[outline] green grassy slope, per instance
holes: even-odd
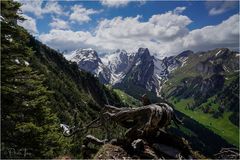
[[[114,89],[114,92],[118,93],[117,94],[121,99],[123,103],[125,103],[131,107],[139,107],[141,104],[141,102],[133,97],[124,92],[119,89]]]
[[[213,155],[217,153],[221,150],[222,147],[235,147],[229,143],[217,134],[212,131],[208,128],[203,125],[189,116],[177,110],[175,110],[176,115],[183,121],[183,125],[181,125],[178,129],[173,123],[167,130],[168,132],[173,134],[177,136],[180,136],[186,139],[189,143],[193,150],[198,151],[202,153],[208,157],[213,158]]]
[[[228,141],[229,143],[234,144],[237,148],[239,145],[239,127],[236,126],[230,122],[229,117],[231,113],[229,112],[225,112],[222,117],[216,118],[213,117],[212,114],[207,114],[202,112],[200,109],[196,110],[191,110],[186,108],[187,105],[192,103],[193,101],[193,99],[182,99],[178,102],[174,103],[175,99],[173,98],[169,101],[171,102],[175,105],[175,109],[185,114],[211,130],[212,131]]]

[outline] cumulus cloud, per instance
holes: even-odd
[[[57,15],[65,15],[69,14],[64,12],[62,7],[55,1],[48,1],[42,11],[44,13],[42,14],[47,13],[53,13]]]
[[[115,7],[116,8],[125,6],[131,1],[127,0],[101,0],[101,4],[108,7]],[[141,3],[143,3],[142,1]]]
[[[97,43],[104,47],[107,49],[113,50],[121,46],[125,48],[122,48],[131,51],[135,50],[140,47],[148,47],[155,52],[160,49],[158,48],[158,44],[171,41],[179,37],[186,35],[188,32],[187,25],[191,23],[191,21],[188,17],[181,15],[177,15],[172,12],[168,12],[164,14],[154,15],[146,22],[141,22],[140,20],[141,16],[123,18],[121,17],[116,17],[110,20],[106,19],[101,21],[98,26],[95,32],[95,38],[100,41]]]
[[[66,15],[69,13],[65,12],[64,12],[63,8],[59,5],[57,1],[47,1],[44,6],[43,3],[45,1],[41,0],[28,0],[30,1],[22,0],[18,0],[22,5],[20,9],[21,9],[23,13],[32,13],[38,18],[42,18],[43,16],[43,14],[50,14],[48,13],[59,15]]]
[[[75,32],[71,30],[64,30],[56,29],[52,29],[49,33],[45,34],[41,34],[39,37],[40,40],[45,43],[56,49],[65,50],[70,50],[80,48],[91,47],[90,44],[88,45],[89,40],[93,37],[92,36],[90,32],[77,31]]]
[[[42,6],[43,0],[39,0],[29,1],[19,0],[19,1],[22,5],[20,9],[25,13],[33,13],[35,16],[40,17],[42,16]]]
[[[186,7],[176,7],[173,12],[176,14],[181,14],[185,9],[186,11]]]
[[[38,34],[38,32],[36,24],[36,20],[33,18],[23,14],[22,17],[27,20],[22,21],[18,21],[18,25],[22,26],[23,27],[28,30],[28,32],[34,35]]]
[[[179,13],[185,9],[181,9],[176,12],[176,10],[167,12],[163,14],[152,15],[146,22],[141,21],[141,16],[139,15],[135,17],[116,17],[112,19],[105,19],[101,20],[93,32],[76,31],[66,30],[52,30],[48,33],[40,35],[39,39],[45,43],[56,49],[65,50],[72,50],[80,48],[93,48],[101,52],[110,52],[118,49],[124,49],[130,52],[135,51],[140,47],[145,47],[149,48],[151,52],[157,54],[159,57],[173,55],[185,50],[190,49],[196,51],[212,49],[218,47],[225,47],[234,48],[238,47],[238,40],[239,34],[238,30],[239,26],[238,20],[239,14],[234,15],[228,19],[217,25],[213,26],[207,26],[202,28],[189,31],[187,27],[193,21],[188,17]]]
[[[227,12],[227,11],[232,9],[237,6],[238,2],[239,1],[207,1],[206,3],[206,7],[207,7],[209,11],[209,15],[211,15],[212,16],[221,14]]]
[[[52,22],[49,24],[52,28],[57,29],[69,29],[70,27],[67,21],[62,20],[58,18],[53,17]]]
[[[91,20],[90,16],[94,14],[100,13],[101,11],[100,9],[99,11],[97,10],[84,8],[82,5],[75,5],[70,9],[73,11],[70,16],[70,20],[75,21],[81,24],[81,23],[88,22]]]
[[[138,6],[142,6],[142,5],[146,4],[146,0],[138,0],[139,4]]]
[[[224,21],[220,24],[215,26],[207,26],[200,29],[197,29],[190,32],[187,36],[183,38],[183,47],[186,48],[192,48],[196,50],[203,50],[211,48],[222,47],[227,47],[235,49],[237,49],[239,42],[239,14],[237,14],[232,16],[228,19]]]

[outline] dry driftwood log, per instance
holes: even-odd
[[[146,134],[146,135],[154,133],[160,129],[158,128],[163,128],[169,126],[172,120],[176,125],[181,124],[181,121],[177,119],[172,108],[168,104],[164,103],[159,103],[157,104],[153,104],[136,108],[118,108],[113,106],[107,105],[105,107],[104,116],[109,117],[106,119],[109,119],[115,122],[123,127],[128,128],[127,133],[126,131],[126,136],[130,137],[132,136],[136,137],[137,136]]]

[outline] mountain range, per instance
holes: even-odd
[[[90,72],[99,78],[100,82],[104,84],[110,84],[117,87],[127,90],[132,83],[136,87],[152,92],[161,97],[163,96],[161,90],[167,80],[172,78],[171,74],[174,75],[176,70],[182,70],[186,69],[192,72],[193,74],[196,73],[203,75],[209,75],[221,73],[234,72],[238,71],[238,53],[225,48],[204,52],[199,53],[195,53],[189,50],[183,52],[175,56],[166,57],[162,59],[159,59],[155,56],[150,54],[149,50],[146,48],[139,48],[137,52],[128,53],[124,50],[119,50],[119,49],[112,53],[101,57],[98,55],[96,51],[90,48],[91,49],[80,49],[76,50],[65,56],[69,60],[77,63],[80,69]]]
[[[170,73],[177,68],[182,66],[186,62],[188,54],[193,54],[193,51],[186,51],[182,53],[175,57],[167,57],[161,60],[154,56],[152,56],[147,48],[139,48],[137,52],[129,53],[124,50],[119,49],[112,53],[112,54],[99,57],[96,51],[90,48],[88,49],[79,49],[74,51],[69,54],[65,55],[67,59],[78,64],[80,70],[84,70],[90,72],[99,78],[100,82],[106,84],[110,84],[114,86],[118,86],[124,83],[128,83],[129,76],[133,80],[132,82],[141,87],[149,91],[154,92],[160,95],[160,90],[163,83],[167,78]]]

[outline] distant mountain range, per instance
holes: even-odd
[[[175,57],[167,57],[161,60],[154,56],[152,56],[147,48],[139,48],[137,52],[128,53],[124,50],[117,50],[109,55],[105,55],[104,57],[99,57],[96,51],[90,48],[88,49],[79,49],[74,51],[64,56],[69,60],[77,63],[80,69],[90,72],[99,78],[100,82],[106,84],[110,84],[114,86],[118,86],[128,82],[131,78],[131,82],[149,91],[157,93],[157,95],[160,95],[160,90],[163,83],[167,78],[170,73],[177,68],[180,67],[186,63],[187,56],[194,53],[191,51],[186,51],[182,53]]]
[[[209,75],[221,73],[234,72],[238,71],[238,53],[225,48],[204,52],[199,53],[195,53],[189,50],[181,53],[175,56],[166,57],[163,59],[159,59],[151,54],[147,48],[139,48],[137,52],[128,53],[124,50],[117,50],[111,54],[107,54],[100,58],[96,51],[92,49],[79,49],[72,52],[65,57],[71,61],[76,62],[81,70],[85,70],[93,74],[98,77],[101,83],[108,84],[118,87],[125,90],[131,89],[131,85],[138,88],[152,92],[161,97],[162,93],[161,91],[164,83],[169,79],[171,79],[171,73],[175,73],[176,70],[194,71],[192,72],[204,75]]]

